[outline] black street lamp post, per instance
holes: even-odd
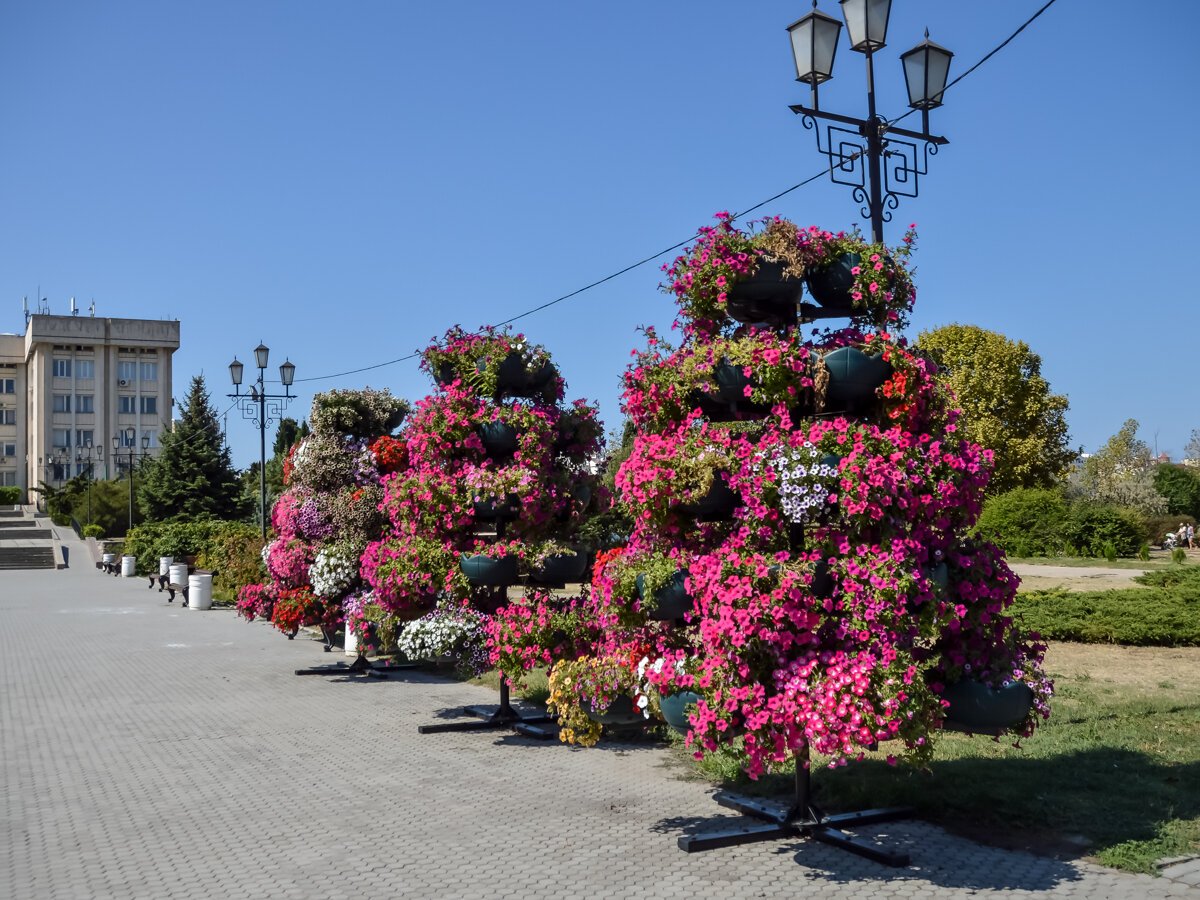
[[[137,454],[137,430],[131,426],[124,430],[124,442],[121,435],[117,434],[112,437],[113,455],[114,462],[119,464],[121,456],[126,455],[121,452],[122,445],[127,448],[129,480],[129,508],[128,515],[129,523],[128,528],[132,531],[134,515],[134,496],[135,492],[134,481],[135,463],[137,459],[143,459],[148,456],[150,438],[148,434],[143,434],[141,441],[142,447],[142,452]]]
[[[294,397],[290,393],[290,387],[293,383],[296,366],[286,359],[279,367],[280,380],[286,390],[284,395],[267,394],[265,387],[264,372],[268,365],[269,349],[261,343],[254,350],[256,365],[259,371],[258,380],[249,387],[249,394],[240,394],[244,365],[235,357],[229,366],[231,380],[235,388],[235,393],[226,396],[236,400],[244,418],[250,420],[258,427],[260,434],[260,514],[262,539],[265,545],[267,534],[267,497],[265,471],[266,455],[266,430],[283,412]]]
[[[92,483],[94,479],[94,468],[96,462],[103,462],[104,452],[102,445],[93,447],[92,441],[86,440],[82,448],[77,449],[76,462],[80,465],[86,463],[87,467],[88,487],[88,525],[92,524]]]
[[[811,88],[811,106],[792,105],[790,109],[816,134],[818,150],[828,158],[833,182],[852,187],[854,200],[862,204],[862,214],[871,220],[872,242],[883,243],[883,225],[892,219],[891,211],[898,207],[900,197],[917,197],[919,176],[927,174],[928,158],[949,140],[929,133],[929,111],[941,105],[952,53],[926,38],[923,43],[901,55],[911,108],[922,111],[922,132],[898,128],[876,113],[873,53],[885,46],[891,0],[840,0],[852,50],[866,56],[868,115],[863,119],[824,111],[819,108],[818,86],[832,78],[833,63],[842,23],[817,9],[817,0],[813,0],[813,10],[789,27],[797,79]],[[816,120],[827,120],[823,133]]]

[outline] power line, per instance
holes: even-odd
[[[643,266],[667,254],[685,246],[701,235],[698,231],[687,238],[599,279],[561,296],[502,321],[495,323],[495,328],[508,325],[570,299]],[[943,90],[943,95],[1006,47],[1031,24],[1052,6],[1058,0],[1048,0],[1045,4],[1032,15],[1010,35],[965,71],[949,82]],[[374,370],[417,358],[420,354],[413,352],[392,360],[333,374],[294,379],[298,382],[306,382],[328,380]],[[820,179],[831,170],[832,165],[788,188],[732,216],[730,220],[736,220],[796,190]],[[894,119],[888,120],[888,125],[895,125],[918,110],[911,109]],[[856,160],[865,154],[859,152],[847,155],[839,161],[841,165]]]

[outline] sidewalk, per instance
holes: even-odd
[[[675,848],[678,834],[728,821],[702,782],[683,780],[664,750],[612,742],[585,751],[502,733],[417,735],[417,725],[450,715],[466,702],[493,702],[492,692],[420,674],[364,683],[293,675],[293,668],[338,660],[313,640],[289,641],[263,623],[246,624],[229,611],[194,612],[168,603],[142,579],[105,578],[89,565],[85,545],[59,530],[72,562],[70,569],[0,573],[0,771],[0,895],[18,900],[49,898],[493,898],[860,898],[1073,897],[1082,899],[1200,897],[1200,892],[1180,883],[974,845],[917,820],[866,827],[866,833],[912,853],[911,868],[891,869],[817,843],[790,840],[687,855]]]

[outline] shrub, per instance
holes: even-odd
[[[90,524],[83,527],[82,533],[85,538],[100,538],[104,536],[104,530],[99,524]]]
[[[1141,516],[1132,510],[1117,507],[1087,504],[1073,506],[1064,526],[1063,532],[1067,542],[1079,549],[1080,555],[1095,557],[1105,555],[1106,544],[1111,544],[1117,556],[1132,557],[1136,555],[1143,540],[1144,525]]]
[[[0,506],[16,505],[21,503],[22,491],[21,487],[9,486],[0,487]]]
[[[1007,554],[1022,557],[1059,555],[1065,550],[1064,527],[1069,515],[1067,503],[1059,492],[1046,489],[1018,488],[986,500],[978,522],[978,530],[981,536],[1004,549]]]
[[[137,526],[127,535],[124,553],[138,557],[137,569],[140,574],[157,573],[159,557],[170,556],[175,558],[194,557],[198,567],[216,570],[214,597],[232,600],[240,586],[260,581],[263,576],[260,533],[252,526],[245,523],[214,520],[201,520],[194,522],[149,523]]]
[[[1019,594],[1010,611],[1027,627],[1039,633],[1043,639],[1145,646],[1200,646],[1200,579],[1164,588],[1134,588],[1096,592],[1070,592],[1060,589]]]
[[[1186,466],[1162,464],[1156,467],[1153,476],[1154,488],[1167,500],[1167,512],[1172,515],[1182,515],[1195,516],[1200,515],[1200,473]]]
[[[1179,564],[1185,563],[1187,558],[1185,549],[1177,546],[1172,552],[1172,562]]]
[[[1143,534],[1145,540],[1152,545],[1162,546],[1166,533],[1176,533],[1180,524],[1188,524],[1197,525],[1197,520],[1190,515],[1180,514],[1166,514],[1166,515],[1146,517]]]

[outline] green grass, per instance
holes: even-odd
[[[1162,688],[1152,695],[1097,679],[1058,677],[1052,718],[1018,749],[1009,742],[949,733],[939,736],[935,761],[927,774],[885,764],[880,752],[861,762],[832,771],[814,764],[813,783],[822,805],[832,810],[898,805],[914,806],[919,816],[976,839],[1043,852],[1079,853],[1079,835],[1099,862],[1127,871],[1153,873],[1160,858],[1200,852],[1200,700],[1195,691]],[[696,764],[701,775],[734,788],[758,794],[787,796],[792,778],[786,774],[750,783],[741,776],[732,754],[713,755]]]
[[[1102,557],[1019,557],[1011,556],[1005,557],[1008,563],[1032,565],[1046,565],[1072,567],[1089,567],[1127,570],[1131,569],[1146,570],[1166,569],[1179,564],[1173,564],[1168,556],[1154,557],[1147,561],[1134,558],[1119,558],[1110,562]]]

